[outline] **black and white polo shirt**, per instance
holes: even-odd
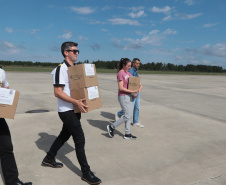
[[[54,69],[51,73],[53,80],[53,85],[56,86],[62,86],[63,88],[63,92],[67,94],[67,95],[71,97],[71,92],[70,94],[71,89],[70,84],[68,73],[68,67],[70,67],[70,65],[65,59],[61,64]],[[59,98],[57,98],[58,104],[58,112],[65,112],[70,110],[74,110],[73,105],[74,104],[65,101]]]

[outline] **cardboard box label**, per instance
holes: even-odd
[[[96,86],[92,86],[94,87],[89,87],[87,88],[88,94],[88,96],[89,100],[97,98],[99,98],[99,96],[98,87]]]
[[[0,104],[12,105],[13,103],[14,98],[15,94],[15,90],[3,88],[0,88]]]
[[[92,64],[84,64],[85,68],[85,72],[86,76],[94,76],[95,74],[94,65]]]
[[[15,92],[12,105],[2,104],[0,102],[0,118],[7,118],[14,119],[14,118],[16,111],[17,106],[19,97],[19,91],[12,90]],[[2,89],[1,87],[0,89]]]
[[[99,90],[98,86],[95,86],[90,88],[91,87],[86,88],[78,89],[71,90],[71,97],[78,100],[81,99],[85,98],[87,100],[83,103],[88,106],[90,107],[86,110],[89,111],[103,107],[102,106],[101,99],[99,95]],[[79,108],[75,105],[74,106],[74,111],[75,113],[79,113],[80,112]]]

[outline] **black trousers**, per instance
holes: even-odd
[[[83,130],[81,126],[81,122],[80,121],[81,117],[81,113],[75,113],[72,109],[71,111],[61,112],[58,113],[63,123],[63,126],[61,132],[52,145],[50,149],[47,153],[47,157],[51,159],[55,158],[55,155],[56,157],[58,151],[68,139],[72,136],[74,141],[75,146],[75,150],[77,157],[79,163],[81,167],[81,171],[84,173],[88,173],[90,170],[90,166],[89,166],[86,158],[85,149],[85,138]]]
[[[0,155],[2,171],[3,175],[6,185],[14,185],[19,181],[18,176],[19,175],[13,151],[13,147],[10,133],[9,128],[4,118],[0,118]]]

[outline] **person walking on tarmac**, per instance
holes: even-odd
[[[75,61],[77,61],[77,57],[79,53],[77,49],[78,44],[73,42],[64,42],[61,47],[61,52],[65,59],[61,64],[52,71],[52,75],[54,88],[54,93],[57,98],[58,102],[58,114],[63,123],[62,129],[59,135],[54,142],[50,148],[42,162],[42,166],[52,167],[55,168],[59,168],[63,167],[63,164],[55,161],[55,157],[58,151],[68,139],[72,136],[75,146],[75,150],[77,157],[79,163],[81,167],[81,170],[83,174],[81,178],[83,180],[90,184],[100,184],[102,181],[97,177],[93,173],[90,169],[90,167],[88,164],[85,152],[85,138],[83,130],[80,121],[81,117],[81,113],[74,113],[73,104],[77,105],[82,113],[85,113],[87,106],[83,103],[85,99],[76,100],[71,97],[70,93],[71,89],[70,84],[68,73],[68,67],[73,66]]]
[[[31,182],[23,183],[23,182],[19,180],[18,176],[19,176],[18,170],[13,150],[13,146],[10,132],[9,128],[5,119],[4,118],[0,118],[0,157],[2,172],[4,179],[6,185],[32,185],[32,183]],[[0,88],[9,88],[9,84],[7,81],[6,75],[4,70],[0,68]]]
[[[132,94],[136,96],[133,96],[133,121],[132,125],[135,126],[142,128],[145,126],[143,125],[138,121],[139,117],[140,101],[140,92],[142,88],[142,86],[140,82],[140,87],[138,93],[136,93]],[[140,66],[140,60],[138,58],[134,58],[132,62],[133,68],[132,66],[129,70],[129,73],[133,75],[135,77],[139,77],[138,72],[137,72]],[[122,116],[123,116],[123,112],[122,110],[118,112],[117,112],[115,116],[115,120],[116,120]]]
[[[132,76],[128,71],[131,67],[131,61],[127,58],[122,58],[120,61],[119,66],[119,70],[117,75],[118,87],[119,88],[118,93],[118,100],[123,111],[124,116],[123,116],[116,121],[111,125],[108,125],[107,128],[108,132],[110,137],[114,137],[114,129],[118,126],[125,122],[125,132],[124,139],[136,139],[137,137],[132,135],[130,131],[131,120],[133,108],[132,103],[132,98],[131,93],[136,93],[139,91],[137,90],[133,91],[128,89],[128,87],[129,77]]]

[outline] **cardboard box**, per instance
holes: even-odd
[[[71,90],[71,97],[75,99],[81,99],[85,98],[87,100],[83,102],[85,103],[84,104],[90,107],[87,110],[87,112],[95,109],[101,108],[102,106],[99,90],[98,86],[93,86],[91,87],[87,87],[80,89],[75,89]],[[74,106],[74,111],[75,113],[79,113],[80,112],[79,108],[75,105]]]
[[[140,77],[131,77],[130,75],[129,80],[128,89],[131,90],[138,90],[140,87]]]
[[[98,81],[96,71],[95,64],[79,64],[77,65],[73,65],[75,66],[68,67],[68,72],[71,86],[71,90],[75,89],[79,89],[87,87],[96,86],[98,86]]]
[[[7,118],[14,119],[14,118],[16,111],[17,106],[19,97],[19,91],[15,91],[15,95],[14,96],[12,105],[2,104],[0,104],[0,117],[3,118]],[[13,89],[6,89],[10,91],[11,90]],[[0,88],[0,89],[4,89],[5,88]]]

